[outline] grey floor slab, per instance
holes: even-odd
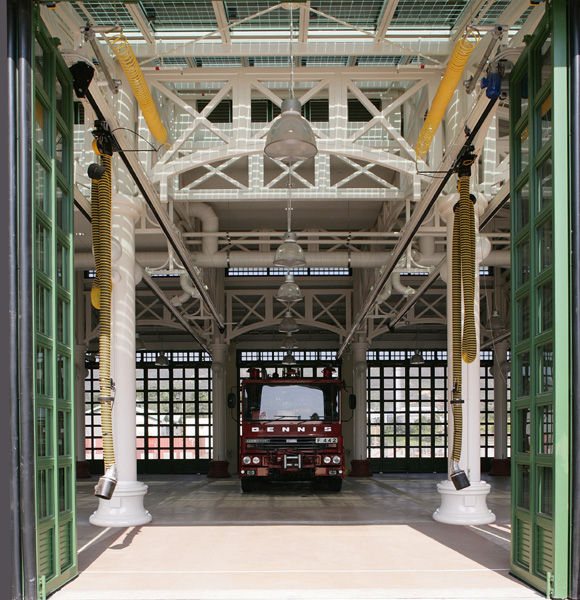
[[[152,523],[142,527],[101,528],[90,525],[88,519],[98,505],[92,491],[95,481],[86,480],[78,482],[78,522],[79,576],[50,597],[54,600],[79,600],[302,599],[421,599],[538,598],[543,596],[509,575],[510,521],[509,478],[488,478],[493,488],[487,505],[498,517],[492,525],[466,527],[446,525],[433,521],[432,514],[440,504],[436,487],[441,475],[376,475],[370,478],[347,478],[340,494],[331,493],[321,486],[306,484],[267,484],[251,494],[241,494],[237,478],[211,480],[201,475],[151,476],[139,478],[150,487],[144,504],[153,517]]]

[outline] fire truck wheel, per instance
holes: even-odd
[[[342,488],[342,479],[338,477],[331,477],[333,478],[329,478],[328,482],[330,491],[335,492],[340,492]]]
[[[255,487],[255,483],[253,479],[247,478],[241,480],[241,488],[242,492],[246,493],[251,492],[253,491]]]

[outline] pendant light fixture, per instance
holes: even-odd
[[[282,361],[282,364],[287,366],[294,365],[296,364],[296,360],[292,353],[289,350],[286,355],[284,357]]]
[[[297,340],[295,338],[291,333],[288,333],[286,337],[283,341],[281,345],[282,350],[283,349],[290,350],[296,349],[298,346]]]
[[[294,66],[293,43],[293,7],[292,3],[289,7],[290,13],[290,98],[282,101],[280,118],[275,121],[267,135],[264,151],[268,157],[290,164],[312,158],[317,154],[316,139],[309,123],[301,114],[301,102],[294,97]]]
[[[284,235],[283,242],[278,248],[275,254],[273,266],[289,268],[304,267],[306,262],[302,248],[297,242],[297,237],[295,233],[291,231],[291,216],[292,208],[291,204],[292,186],[292,167],[290,167],[289,172],[287,215],[287,231]]]
[[[279,331],[285,333],[293,333],[299,330],[298,326],[289,309],[286,313],[279,326]]]
[[[410,365],[413,366],[417,366],[425,364],[423,363],[425,362],[421,352],[418,349],[418,335],[417,331],[415,336],[416,340],[416,349],[414,354],[411,358],[410,361]]]
[[[276,299],[282,302],[291,303],[297,302],[303,298],[302,292],[297,284],[295,283],[293,275],[288,271],[286,275],[284,283],[280,287],[276,296]]]
[[[157,366],[166,366],[170,363],[168,359],[164,352],[160,352],[157,357],[155,364]]]

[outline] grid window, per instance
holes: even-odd
[[[447,470],[447,372],[446,351],[434,350],[421,352],[426,362],[420,366],[409,365],[409,361],[415,350],[379,350],[367,352],[368,367],[367,372],[367,449],[372,469],[376,472],[443,472]],[[494,404],[493,400],[494,384],[490,372],[493,356],[493,352],[481,352],[481,420],[482,426],[481,457],[493,458]]]
[[[205,352],[165,352],[171,363],[166,367],[159,367],[154,364],[156,353],[139,352],[136,374],[136,449],[139,473],[180,473],[207,472],[212,454],[213,432],[212,409],[212,387],[210,362],[180,362],[184,358],[189,359],[191,355],[201,358],[209,358]],[[98,365],[93,365],[85,382],[85,420],[86,460],[100,462],[103,458],[100,409],[98,394],[99,380]]]

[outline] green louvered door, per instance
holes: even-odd
[[[37,15],[34,72],[34,173],[33,177],[34,203],[34,342],[36,361],[35,403],[37,559],[40,598],[61,586],[77,573],[75,505],[74,417],[73,378],[73,264],[72,227],[73,223],[72,112],[72,84],[69,71]]]
[[[561,4],[552,10],[548,5],[546,15],[510,76],[510,122],[512,275],[512,572],[540,590],[561,598],[567,595],[567,567],[568,471],[569,449],[568,431],[569,377],[569,246],[567,144],[567,104],[565,59],[566,37]]]

